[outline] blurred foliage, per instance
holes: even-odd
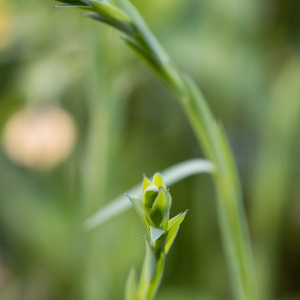
[[[140,271],[144,253],[143,228],[133,209],[88,233],[82,233],[81,222],[115,197],[140,181],[141,173],[152,174],[183,160],[202,156],[194,136],[180,108],[122,42],[114,30],[79,17],[72,11],[50,10],[57,3],[49,1],[0,0],[0,136],[2,140],[5,123],[20,109],[29,106],[40,107],[57,106],[67,111],[74,119],[78,130],[77,144],[70,157],[50,171],[40,172],[12,163],[2,147],[0,151],[0,298],[4,300],[85,299],[123,299],[126,277],[133,262]],[[288,300],[300,300],[300,205],[299,136],[300,94],[300,2],[296,0],[254,0],[246,2],[241,0],[166,0],[158,1],[134,0],[137,6],[159,39],[176,62],[196,80],[202,88],[215,114],[224,124],[232,144],[240,170],[255,253],[260,291],[266,297]],[[165,275],[156,300],[181,299],[230,299],[228,277],[216,220],[213,186],[207,175],[199,175],[176,184],[171,190],[173,197],[172,215],[189,208],[189,216],[168,257]]]

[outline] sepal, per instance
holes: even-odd
[[[155,174],[153,180],[153,184],[155,184],[159,189],[162,186],[166,191],[166,187],[164,182],[162,178],[160,173],[158,172],[156,173]]]
[[[150,180],[145,176],[145,175],[144,173],[142,188],[142,190],[143,194],[147,187],[148,187],[152,184]]]
[[[159,190],[156,185],[152,184],[148,186],[143,193],[143,201],[145,205],[148,209],[152,209],[153,205],[155,201],[158,196],[159,192]]]
[[[150,236],[152,245],[157,239],[158,239],[166,232],[162,230],[152,226],[150,226]]]
[[[165,214],[166,204],[167,206],[166,199],[166,193],[163,187],[161,187],[158,195],[156,199],[150,212],[150,215],[151,219],[156,226],[156,227],[160,227],[161,224],[163,220]]]
[[[150,235],[150,224],[153,224],[147,215],[145,207],[143,202],[140,198],[134,197],[132,197],[126,194],[126,195],[129,199],[133,205],[135,209],[141,218],[146,228],[149,235]]]

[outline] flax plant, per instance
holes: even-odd
[[[156,173],[153,179],[153,184],[145,175],[142,188],[143,192],[142,199],[127,195],[143,222],[146,228],[146,234],[144,234],[146,245],[146,254],[138,287],[135,270],[134,267],[130,273],[126,285],[125,300],[150,300],[154,298],[162,278],[166,257],[177,235],[180,225],[184,219],[187,212],[181,213],[170,220],[169,217],[172,201],[171,195],[164,182],[160,174]]]
[[[118,0],[114,1],[102,0],[60,0],[63,4],[55,7],[71,7],[83,9],[87,12],[83,16],[108,24],[123,33],[123,41],[149,66],[164,85],[175,97],[182,107],[203,149],[206,156],[214,165],[213,179],[215,183],[218,199],[217,203],[220,227],[229,268],[234,295],[236,300],[256,300],[256,292],[251,245],[245,216],[242,201],[241,188],[234,159],[228,141],[221,124],[216,121],[203,95],[192,79],[186,74],[180,71],[162,47],[150,30],[139,13],[129,0]]]

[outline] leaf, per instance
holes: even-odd
[[[162,230],[152,226],[150,226],[150,230],[151,242],[153,243],[163,235],[166,232]]]
[[[85,14],[81,14],[81,16],[85,17],[98,21],[106,23],[110,25],[112,25],[106,21],[103,17],[96,13],[83,13]]]
[[[143,201],[140,199],[136,197],[132,197],[128,195],[127,196],[130,200],[134,207],[144,223],[145,226],[148,232],[148,234],[150,234],[150,230],[149,226],[150,220],[149,220],[145,211],[145,207]]]
[[[168,229],[170,229],[175,222],[180,218],[180,215],[181,217],[183,213],[181,213],[179,214],[170,220],[168,224]]]
[[[134,25],[133,25],[131,20],[129,16],[124,12],[115,6],[111,5],[112,4],[91,0],[93,1],[89,1],[93,8],[105,21],[105,23],[109,24],[114,27],[122,31],[132,37],[135,33]]]
[[[150,217],[153,222],[156,226],[159,226],[163,220],[164,215],[166,207],[166,193],[165,191],[161,186],[160,191],[156,199],[150,212]]]
[[[56,8],[75,8],[88,9],[92,9],[88,6],[80,5],[71,5],[65,4],[67,5],[61,4],[63,5],[57,5],[53,7],[53,9]]]
[[[73,6],[74,5],[84,6],[88,6],[87,2],[78,0],[56,0],[59,2],[68,4]]]
[[[148,66],[154,70],[157,74],[161,74],[162,70],[161,66],[159,62],[156,57],[155,57],[151,51],[143,45],[138,42],[134,39],[133,38],[123,37],[124,40],[141,59],[146,62]]]
[[[131,20],[129,16],[124,12],[115,6],[109,4],[98,2],[99,1],[90,0],[89,2],[95,10],[97,12],[103,16],[105,18],[109,18],[115,20],[121,21],[122,22],[131,23]]]
[[[166,187],[164,182],[162,178],[160,173],[158,171],[154,176],[153,180],[153,184],[155,184],[159,189],[161,185],[162,187],[163,185],[163,187],[166,191]]]
[[[169,230],[167,231],[165,245],[165,253],[167,254],[169,251],[175,239],[179,229],[180,224],[181,224],[184,219],[186,214],[187,214],[187,211],[185,211],[185,212],[181,214],[179,218],[175,221]]]
[[[126,282],[125,293],[125,300],[137,300],[137,278],[136,271],[135,267],[132,267],[129,274]]]

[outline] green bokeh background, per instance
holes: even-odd
[[[39,172],[14,164],[0,148],[0,300],[7,300],[97,300],[123,300],[125,282],[132,263],[141,269],[145,249],[142,236],[143,226],[133,208],[88,233],[83,233],[81,225],[83,221],[111,200],[142,180],[143,172],[149,176],[183,160],[204,156],[180,107],[120,39],[120,33],[106,26],[78,16],[78,11],[71,9],[51,10],[56,3],[48,0],[0,0],[0,138],[5,123],[15,112],[27,105],[59,105],[73,115],[78,131],[78,140],[73,153],[65,162],[48,172]],[[296,300],[300,299],[300,71],[300,0],[135,0],[134,2],[155,34],[178,65],[195,79],[202,89],[216,117],[224,124],[235,154],[241,177],[246,210],[253,242],[259,289],[266,299]],[[226,264],[223,253],[216,215],[215,196],[212,182],[208,175],[196,175],[171,187],[173,199],[172,215],[190,209],[167,260],[165,275],[156,300],[214,300],[232,299]]]

